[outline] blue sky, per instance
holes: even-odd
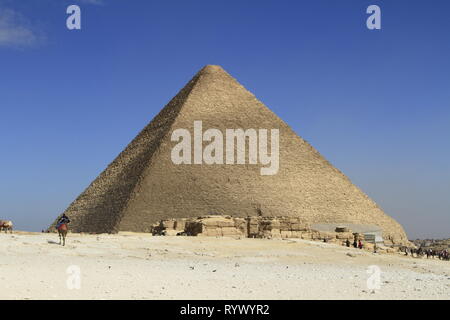
[[[437,1],[353,1],[228,1],[60,0],[0,0],[0,217],[13,219],[17,228],[40,231],[61,213],[201,67],[207,64],[219,64],[235,77],[372,198],[389,214],[402,224],[410,237],[450,237],[450,18],[450,1]],[[81,5],[82,29],[69,31],[66,27],[66,7],[71,4]],[[372,4],[380,5],[382,12],[382,30],[366,29],[366,8]]]

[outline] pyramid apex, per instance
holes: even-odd
[[[221,66],[217,65],[205,65],[200,71],[200,73],[226,73],[226,72]]]

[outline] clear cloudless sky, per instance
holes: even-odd
[[[181,1],[113,0],[0,0],[0,218],[13,220],[17,229],[39,231],[47,227],[92,181],[200,68],[207,64],[220,64],[381,206],[385,211],[404,226],[410,238],[450,237],[450,0],[407,0],[385,1],[373,0],[247,1],[185,0]],[[66,7],[75,3],[81,7],[82,29],[69,31],[66,27]],[[367,7],[373,3],[381,7],[381,30],[367,30]]]

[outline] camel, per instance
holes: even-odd
[[[62,245],[65,246],[65,240],[68,230],[67,224],[64,223],[60,225],[57,230],[58,230],[59,240],[60,240],[59,244],[61,244],[61,239],[62,241]]]
[[[13,225],[12,221],[8,220],[0,220],[0,231],[3,230],[4,230],[6,234],[8,230],[12,233]]]

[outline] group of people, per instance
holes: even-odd
[[[448,249],[441,250],[425,249],[421,248],[417,249],[405,247],[404,251],[407,256],[409,255],[413,257],[422,257],[426,256],[428,259],[431,258],[436,258],[436,257],[441,260],[448,261],[450,260],[450,256],[449,251]],[[362,249],[363,245],[361,240],[356,241],[358,240],[355,239],[353,243],[353,247],[356,248]],[[351,247],[351,243],[349,239],[348,238],[345,243],[347,247]],[[375,253],[377,249],[377,248],[375,243],[374,250]]]
[[[362,249],[363,248],[363,244],[362,244],[361,240],[356,241],[356,238],[353,243],[353,247],[356,248]],[[349,247],[350,247],[350,243],[351,244],[349,239],[347,239],[346,242],[346,246]]]
[[[441,250],[426,249],[420,248],[416,249],[412,248],[405,248],[405,255],[410,255],[413,257],[423,257],[426,255],[427,258],[434,258],[438,257],[441,260],[449,261],[450,259],[449,252],[447,249]]]
[[[450,261],[450,257],[449,252],[446,248],[445,250],[439,251],[437,254],[438,258],[441,260]]]

